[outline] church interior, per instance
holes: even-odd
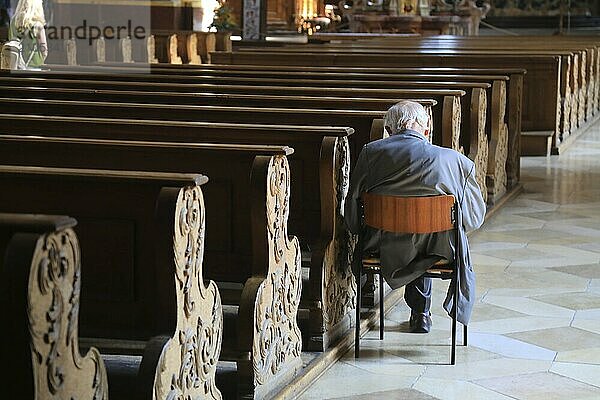
[[[0,304],[7,313],[0,326],[0,361],[6,368],[0,389],[0,399],[81,400],[301,399],[518,400],[600,399],[600,0],[6,0],[0,7]],[[447,182],[435,181],[436,195],[408,190],[376,195],[376,183],[362,193],[359,232],[348,221],[357,168],[369,152],[408,134],[472,167],[467,174],[451,174],[464,192],[454,193]],[[381,254],[365,250],[365,230],[378,228],[384,234],[412,235],[415,255],[429,257],[414,238],[448,233],[453,257],[439,256],[412,275],[432,276],[426,328],[416,329],[405,283],[392,290],[380,238]],[[481,228],[466,232],[463,202],[467,181],[473,181],[483,209]],[[423,112],[401,130],[390,127],[391,110],[399,104],[410,104]],[[416,180],[429,160],[417,159],[405,175]],[[417,200],[450,197],[444,209]],[[473,309],[463,314],[463,298]]]

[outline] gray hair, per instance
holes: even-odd
[[[412,123],[416,122],[423,127],[428,127],[429,117],[425,109],[421,104],[411,101],[403,100],[389,108],[384,117],[384,126],[389,128],[391,130],[390,134],[394,135],[408,128]]]

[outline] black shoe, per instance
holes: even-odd
[[[431,328],[432,324],[430,313],[412,313],[409,321],[410,333],[429,333]]]

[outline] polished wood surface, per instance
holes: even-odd
[[[366,193],[362,196],[364,204],[364,220],[366,225],[371,227],[389,232],[400,233],[429,233],[440,232],[454,229],[453,216],[454,196],[448,195],[421,197],[408,197],[388,196]]]

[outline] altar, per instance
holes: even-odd
[[[486,4],[479,6],[472,0],[381,0],[365,2],[360,1],[346,2],[340,2],[339,11],[347,22],[349,31],[355,33],[384,33],[417,34],[425,35],[432,34],[445,34],[469,36],[478,34],[480,20],[484,18],[490,6]]]
[[[460,35],[464,36],[471,35],[474,29],[471,18],[455,15],[432,15],[428,16],[408,15],[400,15],[396,16],[384,15],[355,15],[353,21],[353,32],[376,33],[411,33],[423,35],[433,34],[440,35]]]

